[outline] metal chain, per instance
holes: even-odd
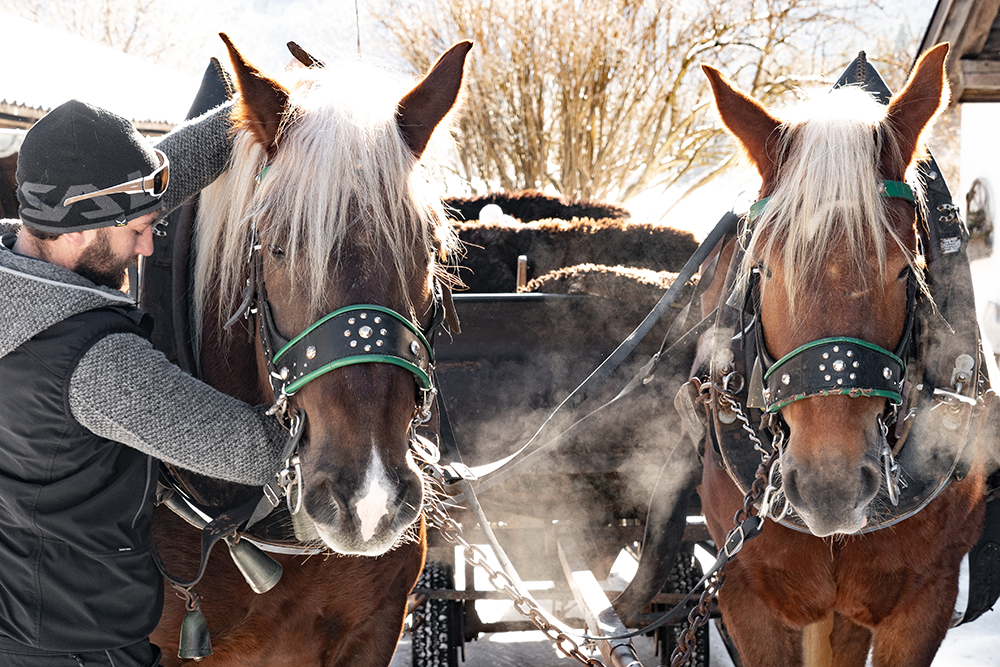
[[[711,605],[725,581],[725,573],[720,569],[705,583],[705,589],[699,599],[699,603],[690,610],[688,617],[688,625],[680,634],[677,639],[677,644],[671,655],[671,667],[679,667],[687,661],[697,641],[696,632],[709,621],[711,613]]]
[[[427,522],[439,530],[442,537],[447,541],[462,548],[464,558],[470,565],[480,568],[487,573],[489,582],[495,589],[504,593],[510,597],[517,612],[531,621],[561,653],[587,667],[607,667],[602,661],[586,656],[577,642],[550,623],[533,599],[520,594],[511,580],[503,571],[495,569],[488,563],[484,552],[475,545],[470,544],[463,536],[461,526],[449,516],[443,504],[439,499],[428,497],[424,504],[424,511]]]
[[[743,507],[738,510],[734,517],[734,525],[739,526],[753,514],[754,504],[764,496],[772,497],[778,490],[769,484],[772,466],[778,463],[780,448],[780,440],[772,452],[768,452],[759,439],[739,403],[726,393],[719,392],[719,397],[726,400],[748,434],[756,450],[761,453],[762,459],[755,474],[755,478],[745,496]],[[725,580],[725,572],[720,568],[708,581],[697,606],[689,612],[687,628],[682,632],[671,656],[670,667],[680,667],[686,663],[695,644],[697,630],[707,623],[711,614],[711,604],[716,598]],[[759,516],[768,517],[769,507],[763,504]]]
[[[428,494],[423,505],[425,518],[432,527],[436,528],[447,542],[462,547],[465,562],[486,572],[490,585],[510,598],[516,611],[531,621],[560,652],[586,667],[608,667],[601,660],[584,655],[579,644],[551,623],[534,600],[521,594],[506,573],[491,566],[482,550],[465,539],[460,525],[449,516],[441,500]],[[769,497],[780,495],[780,488],[770,484],[773,477],[772,467],[778,463],[780,448],[780,439],[772,452],[768,452],[759,439],[739,403],[725,393],[720,392],[720,397],[725,398],[747,432],[757,451],[761,453],[762,460],[756,472],[754,481],[745,496],[743,507],[733,517],[737,526],[752,515],[755,503],[763,496]],[[720,569],[708,580],[696,606],[688,614],[688,626],[681,634],[671,658],[670,667],[680,667],[688,660],[696,640],[695,632],[707,623],[711,615],[711,607],[725,580],[725,573]],[[424,460],[431,468],[437,468],[436,456],[434,462]],[[770,510],[764,506],[760,515],[767,516]]]

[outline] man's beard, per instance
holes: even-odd
[[[126,270],[137,263],[136,256],[120,257],[115,254],[111,247],[109,236],[104,230],[98,230],[99,232],[94,241],[81,254],[74,271],[95,284],[117,290],[123,287],[126,276]]]

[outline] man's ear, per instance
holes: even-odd
[[[94,229],[64,233],[59,236],[59,240],[61,240],[73,247],[80,248],[85,248],[96,238],[98,230]]]

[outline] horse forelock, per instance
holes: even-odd
[[[886,264],[887,238],[897,245],[911,263],[915,263],[914,250],[905,246],[895,230],[879,188],[882,178],[879,156],[885,151],[899,153],[898,143],[886,120],[885,107],[860,88],[846,87],[813,96],[784,115],[779,154],[783,156],[775,183],[771,184],[769,203],[750,229],[741,274],[744,279],[757,265],[780,263],[791,311],[811,291],[833,258],[851,268],[860,280],[881,283]],[[921,207],[924,197],[915,178],[907,178]]]
[[[258,220],[264,244],[279,244],[312,309],[317,310],[337,272],[345,246],[350,240],[379,252],[392,266],[383,267],[387,275],[397,276],[411,316],[415,316],[406,283],[415,264],[435,264],[457,248],[457,237],[444,215],[439,192],[434,191],[400,133],[396,118],[396,104],[402,92],[381,71],[355,63],[316,69],[297,69],[286,73],[282,82],[290,91],[289,108],[282,122],[277,152],[269,165],[266,154],[248,131],[237,133],[230,169],[202,195],[199,214],[195,290],[196,322],[201,322],[208,292],[215,289],[222,300],[222,317],[236,306],[245,277],[251,223]],[[266,164],[267,171],[256,187],[255,182]]]

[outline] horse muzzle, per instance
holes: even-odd
[[[409,530],[419,517],[424,491],[422,477],[408,468],[402,471],[390,470],[380,466],[372,466],[367,472],[361,484],[351,484],[342,476],[338,479],[319,474],[312,484],[306,481],[304,508],[323,542],[338,554],[359,556],[378,556],[384,554],[406,539]]]
[[[812,533],[820,538],[838,534],[853,534],[859,532],[867,525],[871,502],[877,497],[882,486],[882,472],[877,458],[872,455],[870,445],[859,460],[852,461],[838,443],[829,443],[813,456],[803,457],[795,455],[796,444],[793,436],[789,440],[788,447],[782,459],[782,477],[784,493],[793,508]]]

